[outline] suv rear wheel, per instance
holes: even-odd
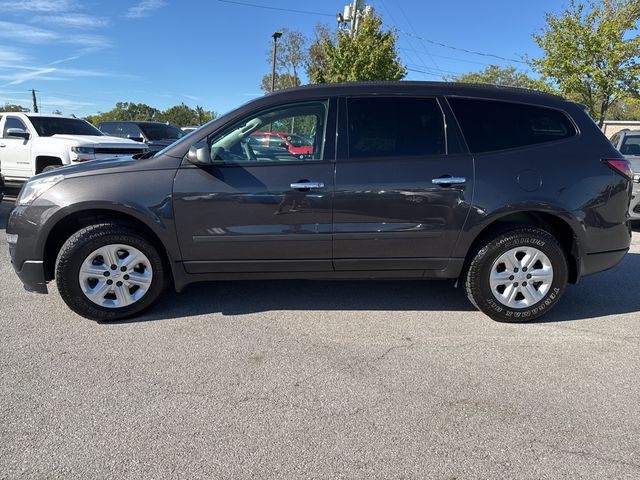
[[[475,253],[463,274],[464,286],[467,296],[474,305],[494,320],[505,322],[523,322],[535,319],[547,313],[557,302],[565,290],[568,274],[567,263],[565,253],[553,235],[541,228],[515,228],[503,233],[482,245]]]
[[[60,294],[69,307],[80,315],[93,320],[105,321],[122,319],[139,313],[153,303],[164,289],[165,283],[165,272],[162,259],[153,244],[137,231],[128,227],[112,223],[104,223],[88,226],[78,231],[65,242],[59,253],[56,266],[56,281]]]

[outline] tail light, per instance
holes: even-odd
[[[630,162],[625,159],[603,159],[603,162],[610,168],[617,173],[621,175],[629,180],[633,180],[633,173]]]

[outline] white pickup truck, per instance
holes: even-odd
[[[147,152],[148,148],[146,144],[128,139],[106,136],[99,130],[86,121],[77,118],[54,115],[10,112],[0,112],[0,167],[7,182],[23,182],[35,174],[65,165],[97,159],[133,155]]]

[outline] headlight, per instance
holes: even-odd
[[[90,147],[72,146],[71,151],[78,154],[89,155],[94,155],[95,151],[94,148]]]
[[[16,205],[25,205],[30,203],[47,191],[49,189],[64,179],[64,175],[57,175],[41,178],[34,178],[26,183],[20,193],[16,201]]]

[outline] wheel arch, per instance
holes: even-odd
[[[63,162],[61,158],[57,156],[47,155],[37,155],[35,158],[35,173],[37,174],[41,173],[44,168],[51,165],[58,165],[62,166]]]
[[[79,230],[87,226],[98,223],[112,221],[131,228],[137,231],[154,244],[166,265],[168,271],[173,272],[174,266],[162,241],[156,232],[146,223],[132,215],[120,211],[101,208],[76,211],[61,218],[50,230],[45,241],[43,252],[43,260],[46,280],[52,280],[55,275],[55,266],[58,255],[63,245],[69,237]]]
[[[480,245],[488,241],[503,232],[521,226],[529,226],[541,228],[549,232],[557,239],[566,255],[568,266],[568,283],[577,283],[580,277],[580,245],[575,231],[568,221],[557,214],[546,211],[530,210],[523,210],[515,212],[510,212],[493,219],[479,230],[467,250],[465,264],[470,261],[474,253],[479,249]]]

